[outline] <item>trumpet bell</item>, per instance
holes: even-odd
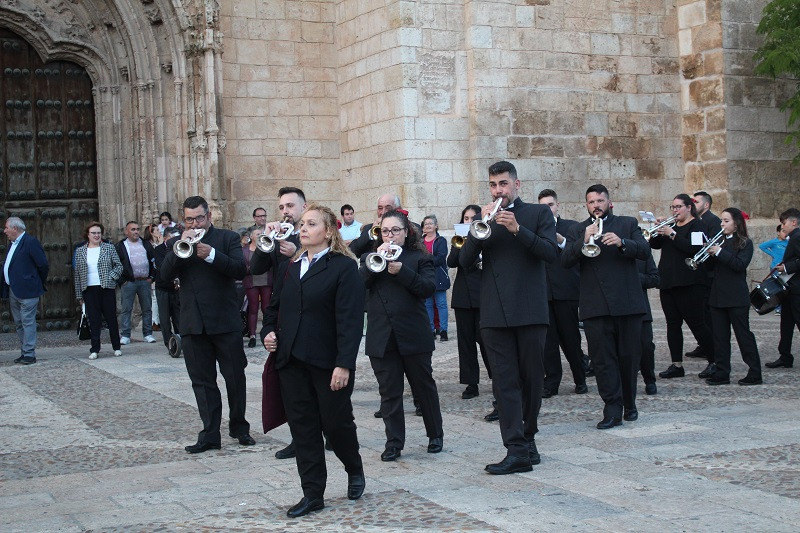
[[[488,239],[491,234],[491,229],[490,224],[481,220],[478,220],[471,223],[469,231],[471,235],[477,239],[482,240]]]
[[[275,239],[269,235],[265,234],[260,234],[257,238],[256,244],[258,249],[265,253],[271,253],[275,248]]]
[[[691,268],[693,270],[697,270],[698,267],[700,263],[696,260],[693,258],[689,258],[685,259],[685,264]]]
[[[373,241],[379,240],[381,237],[381,228],[378,226],[374,226],[370,229],[369,234],[369,239]]]
[[[648,229],[642,229],[642,233],[645,240],[648,241],[649,241],[652,235],[650,230]]]
[[[193,244],[186,239],[177,241],[174,245],[173,248],[175,255],[182,259],[185,259],[189,257],[193,254]]]
[[[456,235],[451,238],[451,244],[453,248],[459,249],[464,245],[465,241],[465,237],[458,235]]]
[[[600,247],[596,244],[592,243],[588,243],[583,246],[581,250],[584,255],[591,258],[597,257],[601,252]]]
[[[366,256],[365,262],[366,266],[372,273],[377,273],[381,272],[386,269],[387,261],[384,256],[378,253],[371,253]]]

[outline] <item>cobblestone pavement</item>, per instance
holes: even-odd
[[[11,334],[0,338],[0,406],[0,531],[15,531],[455,531],[796,531],[800,518],[800,404],[797,369],[764,370],[764,386],[740,387],[734,381],[746,373],[735,348],[733,386],[708,387],[695,376],[705,364],[689,359],[686,378],[659,381],[657,396],[646,396],[639,384],[639,420],[608,431],[593,429],[602,412],[593,377],[589,379],[589,395],[575,395],[567,364],[559,395],[543,401],[537,441],[543,462],[530,473],[496,477],[485,474],[482,467],[505,456],[497,425],[481,419],[491,407],[491,391],[484,378],[478,399],[461,400],[455,334],[451,329],[450,342],[438,342],[433,361],[444,415],[444,452],[427,455],[423,421],[408,411],[406,448],[397,463],[379,461],[385,438],[381,420],[371,416],[378,404],[377,386],[366,357],[359,357],[353,401],[367,477],[365,497],[353,503],[345,498],[346,477],[333,453],[328,453],[329,476],[325,510],[293,521],[284,512],[301,497],[295,463],[274,459],[274,452],[290,440],[285,425],[265,435],[260,430],[260,375],[265,359],[263,349],[248,349],[248,416],[258,445],[244,448],[224,437],[222,450],[196,455],[185,454],[182,446],[193,443],[200,423],[183,360],[169,358],[160,343],[149,345],[136,338],[120,358],[110,357],[107,343],[99,359],[88,361],[88,347],[61,332],[42,332],[37,364],[25,367],[11,363],[18,354]],[[778,317],[750,315],[764,363],[777,357]],[[669,365],[662,316],[656,311],[657,371]]]

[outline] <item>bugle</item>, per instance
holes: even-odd
[[[274,250],[277,241],[286,240],[292,233],[294,229],[293,225],[287,222],[288,218],[287,216],[280,224],[280,229],[273,230],[268,234],[264,232],[258,235],[256,244],[257,244],[258,249],[265,253],[270,253]]]
[[[709,249],[713,246],[720,244],[724,238],[724,232],[721,231],[711,239],[691,258],[687,258],[685,262],[692,270],[696,270],[700,265],[710,257]]]
[[[645,239],[649,241],[652,236],[662,227],[669,226],[671,227],[675,225],[677,221],[675,217],[672,216],[661,222],[646,229],[642,229],[642,232]]]
[[[499,210],[502,202],[502,197],[497,199],[491,212],[480,220],[473,221],[470,225],[469,233],[477,239],[482,240],[488,239],[491,234],[491,228],[489,224],[494,218]]]
[[[601,252],[599,245],[594,242],[602,236],[603,228],[603,222],[602,218],[597,217],[596,221],[598,225],[598,229],[597,233],[589,237],[589,242],[584,244],[581,251],[585,256],[590,258],[597,257]]]
[[[395,261],[402,254],[402,246],[396,245],[393,241],[389,243],[389,251],[385,250],[368,254],[365,260],[366,267],[371,271],[375,273],[379,273],[386,269],[386,267],[389,261]]]
[[[176,241],[172,248],[175,255],[182,259],[190,257],[193,253],[194,245],[202,239],[205,233],[206,229],[197,229],[194,236]]]
[[[451,238],[451,246],[454,248],[459,249],[464,245],[465,241],[465,236],[455,235]]]
[[[381,239],[381,227],[379,226],[372,226],[369,231],[369,240],[374,241]]]

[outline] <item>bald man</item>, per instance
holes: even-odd
[[[373,226],[380,226],[381,218],[385,212],[401,208],[401,203],[399,198],[396,194],[391,193],[380,196],[377,205],[375,222],[367,225],[362,226],[360,236],[349,244],[351,250],[357,257],[361,257],[365,253],[372,251],[372,240],[370,240],[370,231]]]

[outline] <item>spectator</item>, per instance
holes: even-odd
[[[778,264],[782,262],[787,243],[787,238],[786,234],[783,230],[781,224],[779,224],[776,229],[777,234],[776,238],[760,244],[759,249],[773,258],[769,268],[774,269]]]
[[[422,229],[424,236],[424,245],[432,255],[436,278],[436,289],[433,295],[426,299],[426,306],[434,338],[439,334],[441,341],[448,341],[448,314],[446,293],[450,286],[450,280],[446,265],[447,255],[447,240],[438,234],[438,221],[435,215],[428,215],[423,220]],[[434,324],[434,305],[438,312],[441,330],[437,331]]]
[[[249,235],[252,231],[257,229],[263,232],[265,228],[267,220],[267,216],[266,211],[263,207],[258,207],[253,211],[252,215],[254,220],[254,224],[247,229],[247,233],[244,235]]]
[[[165,211],[159,215],[160,224],[155,228],[163,235],[165,229],[169,227],[176,227],[177,225],[173,220],[172,216],[169,212]]]
[[[123,266],[123,272],[120,278],[122,288],[121,338],[120,343],[126,345],[130,343],[131,327],[131,317],[134,301],[134,296],[138,297],[142,315],[142,330],[145,342],[151,343],[156,342],[152,334],[152,308],[150,284],[155,277],[155,269],[153,259],[153,248],[150,243],[139,238],[139,225],[135,221],[131,221],[126,224],[125,231],[127,238],[120,241],[116,244],[116,249]]]
[[[348,246],[350,242],[359,237],[363,224],[355,220],[354,213],[354,208],[349,204],[344,204],[340,209],[340,213],[342,217],[342,225],[339,230],[343,240],[345,241]]]
[[[143,241],[149,242],[154,249],[164,241],[164,238],[158,224],[149,224],[144,230],[142,237]],[[158,306],[158,303],[155,292],[155,283],[151,283],[151,311],[153,323],[152,328],[153,331],[160,331],[160,318]],[[171,228],[167,227],[164,231],[174,228],[174,226]]]

